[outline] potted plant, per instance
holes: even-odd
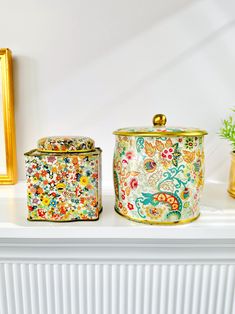
[[[229,115],[228,119],[223,120],[223,124],[220,130],[220,136],[225,139],[229,141],[232,146],[232,151],[231,155],[232,155],[231,165],[229,179],[228,193],[233,197],[235,198],[235,121],[233,117]],[[233,112],[235,112],[235,109],[232,109]]]

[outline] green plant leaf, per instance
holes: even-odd
[[[219,133],[221,138],[228,140],[231,144],[233,148],[234,151],[235,149],[235,121],[233,117],[231,116],[229,116],[228,119],[224,119],[222,123],[222,126]],[[232,109],[233,112],[235,112],[235,109]]]

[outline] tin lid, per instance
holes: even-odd
[[[153,137],[160,136],[158,137],[171,136],[203,136],[209,134],[204,130],[203,130],[196,128],[174,127],[170,127],[166,126],[167,119],[165,115],[163,114],[156,114],[153,118],[153,126],[147,127],[134,127],[122,128],[117,130],[113,132],[113,134],[123,136],[132,136]]]
[[[95,145],[94,140],[88,137],[78,136],[55,136],[51,137],[48,137],[42,138],[38,140],[37,149],[38,151],[45,152],[84,152],[91,151],[95,150]]]

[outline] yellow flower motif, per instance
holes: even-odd
[[[158,207],[147,206],[146,209],[146,215],[151,218],[154,219],[160,219],[163,214],[164,210],[165,210],[164,207],[160,208],[159,207],[157,208]]]
[[[205,158],[204,151],[203,153],[200,149],[196,151],[196,154],[199,159],[200,159],[202,164],[204,163]]]
[[[58,172],[57,171],[57,168],[56,167],[52,167],[51,171],[54,173]]]
[[[42,201],[42,203],[46,206],[48,206],[50,203],[50,199],[48,197],[44,197]]]
[[[66,185],[63,183],[58,183],[56,186],[57,189],[61,191],[65,189]]]
[[[199,188],[204,185],[204,176],[202,170],[197,177],[196,180],[196,187]]]
[[[88,183],[89,182],[88,177],[84,176],[83,175],[80,179],[80,183],[82,186],[86,186]]]
[[[35,176],[34,176],[32,181],[34,182],[32,183],[37,183],[38,182],[38,178]]]
[[[128,212],[126,207],[124,207],[121,209],[121,213],[125,215],[128,213],[126,212]]]
[[[71,214],[71,212],[67,212],[67,213],[63,215],[63,219],[62,222],[64,220],[65,221],[69,219],[72,219],[73,218]]]

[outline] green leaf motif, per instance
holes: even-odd
[[[136,144],[137,152],[140,152],[144,147],[144,141],[143,137],[138,137],[136,141]]]

